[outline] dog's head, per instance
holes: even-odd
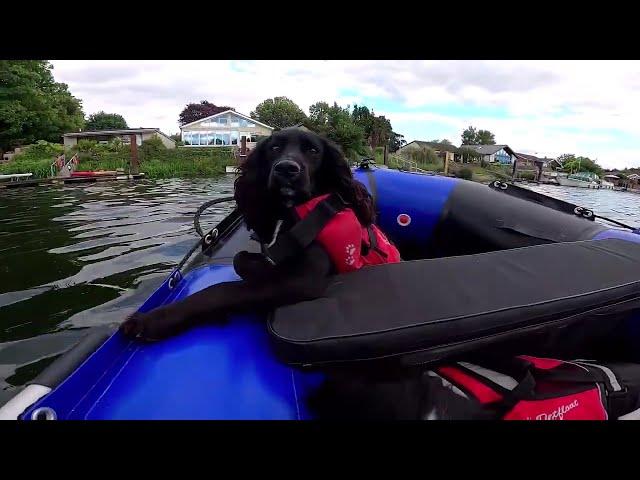
[[[273,225],[283,210],[325,193],[339,193],[352,207],[362,223],[367,225],[373,222],[373,211],[370,197],[365,187],[354,179],[348,163],[339,147],[332,142],[314,133],[294,128],[290,128],[276,132],[259,143],[240,167],[240,174],[235,183],[235,198],[248,226],[262,236],[264,230],[272,232]]]

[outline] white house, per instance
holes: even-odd
[[[461,148],[470,148],[481,154],[483,160],[488,163],[497,162],[501,164],[512,164],[516,159],[516,153],[507,145],[461,145]]]
[[[233,110],[227,110],[216,114],[181,126],[181,137],[185,146],[194,147],[219,147],[240,145],[242,137],[246,137],[247,149],[253,148],[259,137],[272,135],[274,128]]]

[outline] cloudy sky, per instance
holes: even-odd
[[[100,110],[122,114],[131,127],[160,127],[166,134],[178,133],[177,117],[185,104],[205,99],[219,105],[229,105],[247,116],[261,100],[276,96],[288,96],[306,112],[312,103],[322,100],[343,105],[364,104],[390,119],[395,131],[404,135],[408,141],[446,138],[459,146],[462,129],[470,125],[492,131],[498,143],[506,143],[519,152],[555,157],[563,153],[590,156],[606,167],[640,167],[640,61],[311,61],[53,61],[55,79],[68,84],[72,93],[82,99],[86,115]]]

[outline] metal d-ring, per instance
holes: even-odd
[[[42,407],[33,411],[31,415],[31,420],[57,420],[57,414],[52,408],[48,407]]]
[[[206,234],[203,240],[205,245],[210,246],[217,238],[219,234],[218,229],[214,228],[210,233]]]
[[[181,276],[179,272],[176,272],[175,274],[170,277],[168,283],[168,287],[170,290],[174,288],[177,284],[181,278]]]

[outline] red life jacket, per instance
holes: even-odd
[[[401,258],[398,250],[386,237],[378,227],[374,225],[367,227],[362,226],[352,209],[344,208],[336,213],[325,225],[315,239],[319,243],[323,246],[331,259],[336,269],[340,273],[358,270],[364,266],[400,262]],[[326,194],[314,198],[294,208],[301,219],[305,218],[320,202],[328,198],[330,194]]]
[[[441,390],[447,389],[451,398],[456,397],[458,408],[464,410],[464,398],[470,411],[477,412],[478,407],[494,414],[496,419],[511,420],[584,420],[635,419],[640,418],[640,365],[616,362],[598,362],[581,360],[567,361],[522,355],[490,365],[480,365],[462,362],[438,367],[428,373],[430,377],[442,379]],[[455,418],[456,412],[448,411],[447,417]]]

